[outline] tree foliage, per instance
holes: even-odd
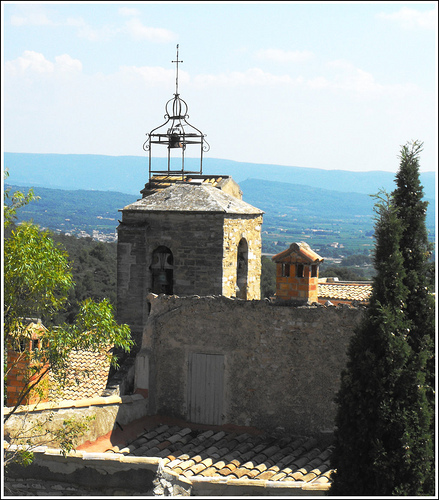
[[[71,271],[66,252],[55,244],[47,231],[40,231],[37,226],[30,223],[23,223],[15,228],[4,243],[4,311],[5,331],[10,332],[14,329],[21,329],[20,324],[23,318],[41,315],[43,319],[49,318],[65,305],[69,290],[74,287]]]
[[[331,465],[336,469],[330,495],[434,495],[434,457],[432,427],[434,419],[431,397],[432,366],[427,363],[432,357],[429,329],[422,333],[418,329],[419,317],[424,309],[429,309],[431,303],[425,288],[421,293],[412,288],[414,282],[423,281],[420,277],[415,280],[407,260],[412,253],[426,257],[425,249],[410,247],[422,244],[422,224],[417,225],[418,236],[409,238],[407,234],[413,226],[412,214],[401,209],[397,198],[380,193],[376,204],[374,264],[376,271],[370,303],[362,322],[353,335],[348,351],[348,365],[342,373],[341,386],[336,399],[338,410],[336,419],[335,448]],[[409,155],[413,159],[420,150],[403,147],[398,179]],[[418,205],[421,199],[418,192],[416,199],[417,222],[421,219],[422,210]],[[410,301],[416,301],[418,309],[416,315],[411,314]],[[415,175],[411,185],[415,189]]]
[[[396,177],[397,186],[393,193],[394,204],[398,209],[397,213],[402,225],[402,232],[400,245],[404,262],[405,273],[404,282],[408,290],[406,314],[411,323],[411,328],[408,337],[408,341],[416,353],[428,358],[429,392],[431,404],[434,403],[435,372],[434,367],[435,317],[435,303],[433,294],[434,281],[432,277],[432,264],[430,257],[434,246],[429,242],[425,222],[428,202],[423,201],[423,188],[420,183],[419,176],[419,157],[423,146],[422,142],[415,141],[407,144],[402,148],[400,156],[400,168]]]
[[[5,421],[11,416],[31,391],[36,390],[46,374],[50,370],[56,382],[62,385],[68,371],[70,353],[75,350],[94,350],[99,351],[113,347],[123,350],[129,350],[133,344],[128,325],[119,325],[114,318],[113,307],[106,297],[99,301],[86,299],[79,304],[76,316],[73,323],[53,324],[53,319],[66,305],[69,293],[75,286],[68,256],[60,244],[56,244],[47,231],[40,231],[38,227],[30,223],[22,223],[13,229],[4,244],[4,328],[6,348],[16,349],[22,340],[28,339],[30,334],[27,328],[29,321],[25,318],[34,317],[41,318],[46,324],[46,328],[41,338],[40,348],[27,353],[32,368],[25,378],[22,390],[12,411],[5,415]],[[25,203],[33,200],[33,196],[16,193],[11,197],[9,193],[5,193],[4,211],[6,224],[12,225],[17,209]],[[114,365],[118,363],[109,350],[108,355]]]
[[[262,256],[261,261],[261,298],[269,298],[274,296],[276,291],[276,263],[266,256]]]
[[[4,222],[5,228],[12,224],[17,217],[17,210],[31,202],[39,199],[39,197],[35,195],[33,189],[30,189],[27,194],[25,194],[18,190],[12,193],[11,192],[11,187],[4,189],[4,208],[3,206]],[[5,179],[9,178],[9,173],[7,168],[4,173]]]
[[[55,242],[62,244],[67,250],[75,287],[69,290],[67,306],[59,311],[53,321],[57,323],[67,322],[72,323],[79,310],[81,302],[87,298],[91,298],[96,301],[100,301],[106,298],[112,306],[116,308],[116,298],[117,294],[116,287],[117,282],[116,269],[117,248],[115,243],[94,241],[91,237],[83,238],[61,234],[53,234],[53,238]]]

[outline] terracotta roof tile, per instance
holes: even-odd
[[[372,292],[372,284],[368,283],[341,283],[337,282],[331,283],[319,283],[318,288],[318,295],[320,299],[353,301],[362,302],[367,302],[369,299]]]
[[[60,387],[55,381],[52,374],[50,376],[50,382],[49,401],[76,400],[92,398],[100,396],[106,387],[110,368],[110,361],[105,351],[101,352],[82,350],[72,352],[69,357],[69,368],[67,372],[67,379],[64,387]]]
[[[324,259],[311,249],[311,248],[307,243],[302,241],[303,242],[296,242],[291,244],[289,248],[273,256],[272,259],[275,262],[281,262],[286,259],[289,259],[291,255],[295,255],[301,258],[310,263],[315,263],[322,262]]]
[[[313,482],[324,488],[329,487],[331,471],[329,461],[333,449],[332,445],[321,447],[316,439],[303,437],[297,438],[285,437],[277,439],[264,435],[239,432],[204,430],[179,427],[158,426],[153,429],[144,431],[128,444],[129,454],[135,456],[151,456],[162,457],[162,463],[165,470],[191,480],[199,479],[229,481],[262,481],[275,482],[296,481],[304,484]],[[183,447],[181,442],[182,438],[185,442]]]

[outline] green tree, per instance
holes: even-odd
[[[274,296],[276,291],[276,264],[269,258],[265,256],[262,256],[261,263],[261,298],[269,298]]]
[[[3,209],[4,219],[4,223],[5,229],[9,227],[16,219],[16,213],[19,208],[26,205],[32,201],[35,201],[41,198],[35,195],[33,189],[30,189],[26,195],[20,191],[16,191],[11,194],[11,188],[6,188],[4,191],[4,205]],[[4,176],[5,180],[9,177],[9,173],[7,169],[5,169]]]
[[[104,299],[99,302],[87,299],[80,304],[78,313],[73,324],[51,325],[51,318],[64,308],[67,298],[74,285],[68,256],[60,244],[56,245],[47,231],[40,231],[38,227],[30,223],[23,223],[14,228],[4,243],[4,333],[6,349],[16,347],[29,336],[26,318],[38,316],[49,324],[42,337],[42,347],[26,354],[31,358],[32,368],[24,381],[24,388],[18,396],[16,405],[4,418],[4,423],[11,417],[30,392],[37,390],[47,371],[51,371],[56,382],[62,386],[68,371],[70,353],[74,350],[94,350],[99,351],[113,346],[120,350],[129,350],[133,344],[128,325],[120,325],[115,321],[112,307],[108,300]],[[12,225],[18,208],[33,199],[32,193],[27,195],[16,193],[11,197],[9,193],[5,193],[4,213],[6,227]],[[69,425],[62,431],[68,437],[66,443],[70,443],[76,434]],[[113,365],[118,364],[116,359],[109,351],[108,355]]]
[[[411,325],[408,341],[416,354],[427,358],[428,368],[429,400],[434,405],[435,370],[434,365],[435,319],[434,281],[430,275],[433,268],[430,258],[434,246],[428,240],[428,234],[425,223],[428,202],[423,201],[423,188],[420,182],[419,173],[419,158],[423,146],[422,142],[414,141],[403,145],[400,156],[400,166],[396,176],[396,183],[397,187],[393,192],[394,205],[399,209],[397,213],[403,228],[400,245],[402,253],[405,272],[404,282],[408,290],[406,313]]]
[[[356,269],[354,271],[350,268],[338,266],[329,266],[321,271],[319,274],[320,277],[337,277],[341,280],[350,281],[360,281],[365,280],[365,277],[358,272],[362,272]]]
[[[406,276],[403,254],[400,244],[403,232],[403,227],[396,208],[390,198],[381,196],[375,206],[376,215],[374,264],[377,272],[369,305],[362,322],[353,335],[349,346],[347,367],[342,373],[341,386],[336,399],[338,410],[336,418],[335,447],[331,465],[336,469],[329,495],[380,495],[412,495],[433,494],[431,478],[433,463],[433,442],[431,434],[432,413],[427,398],[425,363],[420,362],[421,357],[415,355],[408,339],[412,324],[406,313],[407,299],[409,291],[405,283]]]

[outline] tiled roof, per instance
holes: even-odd
[[[82,350],[71,352],[69,359],[69,368],[67,372],[67,380],[65,385],[61,390],[54,381],[52,373],[50,379],[49,401],[72,400],[76,400],[100,396],[106,387],[109,373],[110,365],[109,359],[105,352],[88,351]]]
[[[161,458],[165,469],[190,480],[227,479],[279,482],[294,481],[298,486],[311,483],[322,487],[330,485],[331,468],[329,460],[334,446],[320,446],[316,438],[298,437],[286,437],[276,438],[263,434],[217,430],[194,429],[170,424],[172,425],[159,425],[143,432],[126,446],[126,443],[115,445],[110,451],[136,456]]]
[[[366,302],[368,301],[372,292],[372,284],[368,283],[340,283],[336,282],[332,283],[319,283],[318,288],[318,295],[319,299],[351,301]]]
[[[289,248],[273,256],[272,259],[275,262],[281,262],[292,254],[302,258],[311,263],[322,262],[324,259],[312,250],[310,246],[305,242],[300,242],[298,243],[292,243]]]

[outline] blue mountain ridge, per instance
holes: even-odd
[[[148,158],[144,156],[118,156],[71,154],[41,154],[4,152],[4,166],[9,172],[8,182],[15,185],[44,187],[56,189],[76,190],[78,189],[122,192],[138,196],[148,179]],[[327,170],[303,167],[248,163],[221,159],[205,158],[203,162],[203,174],[212,175],[231,175],[236,182],[240,183],[250,178],[268,181],[274,181],[299,185],[303,185],[347,193],[375,194],[381,189],[388,191],[395,189],[395,173],[383,171],[356,172],[345,170]],[[436,172],[421,172],[420,177],[424,190],[425,198],[435,199]],[[199,165],[199,159],[185,158],[186,169],[196,170]],[[158,169],[166,168],[166,158],[154,158],[154,167]],[[399,165],[395,164],[395,172]]]

